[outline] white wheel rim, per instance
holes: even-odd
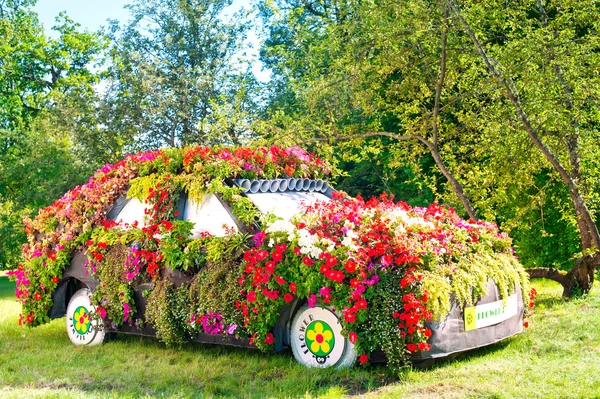
[[[298,361],[308,367],[331,367],[336,365],[344,355],[346,348],[346,339],[341,335],[342,327],[337,316],[327,308],[314,307],[305,309],[295,316],[291,329],[291,337],[293,349]]]
[[[98,321],[93,318],[91,313],[95,311],[95,307],[91,303],[89,297],[89,290],[79,290],[71,299],[67,309],[67,330],[70,340],[77,345],[86,345],[91,343],[94,339],[102,326],[99,326]]]

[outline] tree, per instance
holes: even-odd
[[[600,26],[597,17],[599,6],[593,3],[570,2],[558,4],[541,0],[534,2],[512,2],[511,7],[499,8],[501,16],[491,22],[504,21],[500,27],[505,28],[505,38],[498,44],[494,39],[483,43],[466,18],[481,19],[483,14],[477,5],[464,4],[466,17],[455,0],[447,0],[453,13],[472,42],[486,69],[501,88],[528,138],[568,189],[583,251],[574,266],[567,272],[549,268],[529,269],[530,276],[553,279],[563,285],[565,297],[589,292],[593,283],[595,270],[600,266],[600,235],[588,203],[596,193],[585,183],[598,178],[598,119],[597,104],[599,80],[596,72],[600,66],[597,31]],[[514,65],[521,57],[526,57],[526,63]],[[530,49],[523,54],[523,49]],[[595,166],[590,169],[584,166]]]
[[[237,104],[238,115],[252,107],[252,92],[256,87],[253,77],[248,68],[236,59],[240,54],[248,25],[240,13],[234,15],[229,23],[224,22],[223,15],[232,0],[188,0],[146,1],[136,0],[129,8],[134,18],[121,28],[116,21],[111,24],[109,35],[114,41],[111,48],[105,103],[107,119],[106,124],[115,130],[123,132],[137,141],[135,147],[146,149],[164,146],[185,146],[193,143],[206,144],[213,142],[232,143],[237,144],[249,132],[230,125],[216,137],[210,127],[215,124],[222,123],[222,115],[234,109],[224,110],[229,105]]]
[[[410,153],[431,157],[461,205],[471,219],[478,220],[477,212],[463,186],[452,169],[456,167],[454,146],[461,145],[459,137],[462,131],[455,114],[465,93],[457,91],[464,63],[459,54],[462,44],[447,18],[447,10],[435,2],[412,1],[404,4],[386,1],[373,4],[350,1],[291,1],[280,1],[279,9],[267,8],[263,3],[263,14],[271,19],[268,38],[261,54],[266,64],[273,67],[285,77],[275,82],[277,89],[286,84],[294,94],[275,94],[271,105],[293,114],[294,123],[285,129],[296,133],[299,129],[307,131],[304,139],[331,140],[338,146],[340,140],[355,140],[353,145],[392,146],[397,154],[410,152],[398,142],[412,142]],[[363,140],[372,137],[385,137],[389,139],[377,142]],[[305,123],[301,128],[297,120]],[[285,101],[293,101],[288,107]]]
[[[13,267],[18,262],[21,244],[25,238],[21,221],[24,216],[28,216],[39,207],[47,205],[77,183],[81,183],[101,159],[95,159],[93,163],[83,155],[86,151],[81,135],[96,129],[95,114],[93,108],[97,98],[94,88],[98,76],[90,70],[90,65],[101,51],[105,41],[97,34],[79,31],[79,26],[65,15],[60,15],[54,28],[59,34],[58,38],[52,39],[46,36],[35,14],[31,9],[35,1],[6,0],[0,2],[0,35],[3,39],[0,45],[0,230],[2,238],[0,242],[0,268]],[[86,124],[81,122],[82,116],[91,121]],[[79,109],[78,105],[87,104],[87,108]]]

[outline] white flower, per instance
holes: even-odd
[[[320,248],[313,246],[310,253],[311,257],[315,259],[318,259],[322,252],[323,252]]]
[[[326,246],[327,246],[327,250],[328,252],[332,252],[335,248],[335,242],[327,238],[322,238],[321,241],[322,244]]]
[[[280,232],[284,232],[293,237],[294,232],[295,230],[295,226],[290,221],[282,220],[275,220],[266,230],[267,233]]]

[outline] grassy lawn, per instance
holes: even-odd
[[[14,300],[14,286],[0,271],[0,398],[38,397],[49,398],[121,398],[154,397],[177,398],[200,397],[311,397],[332,398],[354,396],[364,397],[419,398],[600,398],[600,290],[597,286],[587,298],[564,303],[560,299],[560,288],[552,283],[535,281],[534,285],[540,293],[536,313],[532,319],[532,327],[519,336],[489,347],[463,354],[453,361],[444,362],[429,370],[408,370],[399,377],[390,374],[383,365],[347,370],[324,370],[306,369],[295,362],[291,354],[263,354],[257,351],[195,344],[186,345],[179,350],[168,349],[154,339],[124,336],[98,347],[74,347],[67,338],[64,318],[34,329],[17,327],[17,319],[20,307]]]

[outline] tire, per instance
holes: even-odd
[[[307,367],[319,367],[323,368],[330,367],[340,368],[353,366],[357,358],[357,354],[353,344],[346,338],[341,335],[342,327],[338,317],[331,309],[317,306],[312,308],[305,304],[296,313],[291,323],[290,336],[292,351],[297,361]]]
[[[78,346],[87,345],[95,345],[103,343],[106,336],[106,332],[102,322],[89,316],[95,311],[96,307],[90,302],[91,292],[88,288],[78,289],[71,298],[67,307],[66,314],[66,327],[69,338],[73,344]]]

